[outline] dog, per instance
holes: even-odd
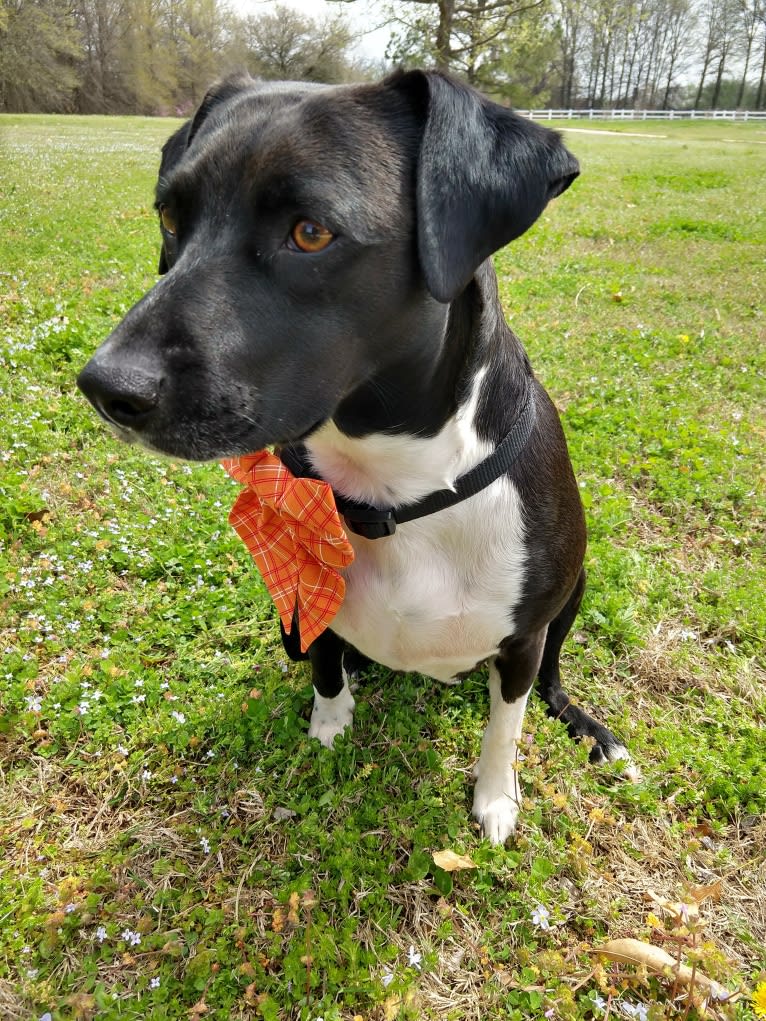
[[[275,445],[290,468],[332,485],[356,556],[345,572],[346,596],[332,623],[308,648],[315,695],[309,734],[328,747],[352,722],[354,703],[347,670],[353,650],[395,671],[414,671],[451,683],[488,664],[491,711],[476,769],[472,812],[487,839],[501,845],[514,831],[521,802],[515,760],[527,699],[535,679],[549,714],[565,723],[572,736],[592,739],[591,761],[631,761],[621,741],[572,703],[561,686],[558,655],[584,595],[585,520],[559,416],[502,313],[491,255],[530,228],[550,200],[564,192],[579,174],[579,165],[557,134],[501,106],[444,72],[397,72],[378,83],[334,86],[263,82],[239,74],[212,86],[196,113],[163,147],[156,199],[162,237],[159,280],[107,338],[77,378],[79,387],[120,437],[173,457],[202,461],[237,456]],[[283,635],[289,654],[300,659],[293,636]]]

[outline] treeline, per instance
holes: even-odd
[[[510,0],[423,0],[398,5],[391,13],[397,26],[388,55],[405,65],[426,60],[461,72],[470,82],[519,106],[570,108],[766,108],[766,0]]]
[[[354,31],[336,5],[324,19],[311,19],[283,6],[271,14],[236,14],[225,0],[0,0],[0,110],[97,113],[187,113],[200,99],[209,83],[224,72],[245,68],[258,77],[340,82],[374,76],[390,66],[435,66],[451,69],[482,89],[516,106],[659,108],[766,109],[766,0],[381,0],[375,22],[388,24],[392,35],[385,58],[378,67],[365,66],[353,55]]]
[[[357,78],[365,71],[351,59],[352,35],[347,20],[336,12],[319,21],[302,16],[290,8],[277,8],[275,13],[238,17],[223,0],[0,0],[0,111],[96,113],[186,114],[199,102],[211,81],[228,71],[246,69],[255,76],[337,82]]]

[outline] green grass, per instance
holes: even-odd
[[[5,845],[0,886],[0,1014],[3,1018],[226,1019],[540,1018],[546,1010],[564,1021],[603,1017],[598,994],[618,1016],[626,1003],[647,1003],[651,1019],[684,1017],[689,1003],[669,982],[595,964],[590,949],[609,937],[658,938],[645,894],[688,900],[690,887],[722,882],[691,936],[701,947],[702,969],[732,989],[752,987],[766,969],[766,858],[764,477],[764,315],[766,162],[755,124],[646,125],[667,139],[570,134],[584,174],[530,233],[497,257],[507,315],[560,408],[589,517],[589,594],[564,662],[569,689],[628,742],[644,774],[635,786],[587,765],[587,755],[533,702],[527,718],[522,778],[526,803],[517,837],[506,850],[486,846],[469,820],[470,774],[489,707],[482,676],[453,689],[376,669],[360,686],[354,732],[328,752],[307,739],[311,678],[283,659],[273,610],[247,554],[225,522],[236,488],[217,467],[165,463],[112,439],[74,388],[75,373],[126,310],[156,280],[157,231],[150,205],[159,147],[175,124],[143,119],[0,117],[0,831]],[[476,869],[445,874],[430,856],[444,847],[471,855]],[[753,1017],[746,996],[735,1006],[712,1005],[715,1016]],[[534,922],[539,904],[550,912],[550,929]]]

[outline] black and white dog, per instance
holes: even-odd
[[[79,376],[78,385],[121,437],[176,457],[205,461],[279,446],[288,464],[331,483],[348,525],[356,559],[346,573],[346,598],[330,629],[308,648],[316,697],[309,732],[327,746],[352,722],[354,703],[342,661],[349,646],[393,670],[416,671],[447,682],[488,663],[492,709],[476,770],[473,812],[487,838],[500,844],[514,831],[520,797],[514,758],[527,698],[536,677],[550,714],[564,721],[572,735],[593,737],[592,761],[630,759],[613,735],[571,703],[559,683],[559,651],[583,598],[585,533],[582,509],[558,415],[503,317],[490,255],[533,225],[549,200],[563,192],[580,172],[557,135],[515,114],[444,74],[397,73],[378,84],[335,87],[229,78],[210,90],[193,119],[167,140],[156,194],[163,239],[160,280],[107,339]]]

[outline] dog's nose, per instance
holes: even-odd
[[[77,378],[77,384],[99,413],[112,424],[133,429],[140,429],[148,423],[158,404],[163,380],[136,366],[117,369],[94,358],[86,365]]]

